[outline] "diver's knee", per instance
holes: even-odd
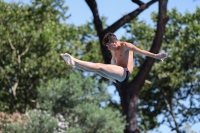
[[[103,67],[101,63],[95,63],[95,69],[100,72],[103,70]]]

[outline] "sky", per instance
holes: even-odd
[[[107,17],[107,23],[108,25],[112,24],[124,15],[134,10],[139,7],[130,0],[125,0],[127,1],[121,0],[96,0],[99,11],[99,15],[102,16],[102,15]],[[78,4],[77,5],[77,1],[67,0],[65,4],[69,6],[69,12],[66,13],[72,15],[68,21],[70,23],[72,23],[76,25],[80,25],[86,23],[84,22],[92,20],[92,13],[89,8],[85,1],[86,0],[78,0]],[[200,7],[200,0],[195,0],[197,1],[191,0],[168,0],[168,10],[170,10],[173,8],[177,8],[179,12],[184,13],[188,11],[192,13],[193,12],[195,11],[197,5],[199,5]],[[157,12],[158,10],[158,3],[156,2],[146,10],[142,12],[139,16],[139,20],[142,20],[148,23],[148,24],[152,24],[151,18],[150,16],[153,11]],[[114,33],[120,38],[125,32],[123,29],[120,29]],[[151,0],[149,0],[141,0],[146,3],[147,2]]]
[[[137,8],[138,8],[138,5],[134,4],[131,0],[96,0],[100,16],[104,16],[107,17],[107,24],[109,25],[113,23],[123,16],[123,15],[128,13],[131,12]],[[71,14],[71,17],[65,22],[69,23],[77,25],[76,26],[84,24],[88,21],[92,21],[92,13],[89,8],[85,1],[86,0],[65,0],[65,3],[69,8],[67,15]],[[196,5],[200,7],[200,0],[168,0],[168,4],[167,9],[170,10],[173,8],[175,8],[180,12],[183,14],[187,12],[193,13],[196,9]],[[153,11],[158,13],[158,3],[156,2],[146,10],[144,11],[138,16],[139,20],[143,20],[144,21],[148,24],[152,24],[151,18],[150,16]],[[112,95],[114,100],[119,101],[119,95],[114,93],[115,89],[112,85],[108,89],[109,93]],[[174,133],[176,132],[171,132],[169,128],[165,125],[161,125],[158,130],[162,133]],[[199,123],[192,125],[191,129],[197,133],[200,133],[200,121]],[[118,29],[115,33],[119,39],[122,35],[126,32],[122,29]],[[11,2],[19,2],[30,3],[29,0],[6,0],[4,1]],[[151,0],[141,0],[145,3]],[[149,131],[149,133],[154,133],[157,131]],[[157,118],[161,120],[161,117]]]

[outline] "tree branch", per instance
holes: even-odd
[[[154,39],[153,42],[150,52],[154,53],[158,53],[160,49],[162,42],[163,36],[165,32],[165,27],[167,18],[166,14],[167,10],[167,4],[168,0],[159,0],[159,9],[158,18],[156,34]],[[155,59],[148,57],[147,58],[144,63],[141,67],[140,71],[138,72],[133,81],[133,82],[130,83],[132,87],[138,91],[141,89],[142,89],[142,87],[155,61]]]
[[[140,6],[142,6],[144,3],[142,1],[138,0],[133,0],[131,1],[139,5]]]
[[[168,125],[173,131],[174,128],[171,122],[171,119],[167,113],[168,112],[162,112],[165,117],[167,120],[165,121],[167,121],[169,125]]]
[[[132,12],[124,16],[118,20],[102,32],[104,32],[104,34],[108,32],[114,32],[118,29],[125,24],[129,22],[134,18],[138,16],[140,13],[146,9],[151,5],[158,1],[159,0],[151,0],[151,1],[145,4],[144,4]]]
[[[100,35],[100,33],[103,29],[102,22],[99,16],[97,4],[95,0],[85,0],[88,5],[90,8],[90,9],[92,12],[94,20],[93,21],[95,25],[96,30],[98,35]]]
[[[97,32],[97,34],[99,38],[100,45],[101,51],[104,61],[106,64],[110,64],[111,54],[111,52],[106,48],[108,47],[103,46],[102,41],[103,38],[105,34],[102,34],[103,29],[102,22],[99,16],[98,9],[97,5],[95,0],[85,0],[88,5],[90,8],[92,12],[94,20],[93,21],[93,22],[95,26],[95,28]]]
[[[13,45],[9,37],[8,39],[9,43],[12,50],[16,50],[16,49]]]
[[[25,52],[24,50],[20,55],[20,57],[24,56],[28,51],[30,47],[30,43],[29,43],[26,49],[25,48]]]
[[[12,85],[12,89],[13,95],[15,98],[16,99],[17,99],[16,94],[16,90],[18,85],[18,81],[16,81],[14,85],[13,87]]]
[[[173,110],[172,103],[168,102],[167,98],[167,94],[165,93],[163,89],[161,89],[161,91],[163,94],[164,100],[166,104],[167,108],[171,115],[173,119],[175,126],[175,131],[176,129],[177,133],[181,133],[179,129],[179,126],[176,119],[176,116]],[[168,122],[172,121],[170,120],[172,119],[168,120]]]

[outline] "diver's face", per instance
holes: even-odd
[[[117,49],[116,42],[112,43],[109,43],[105,46],[107,46],[109,50],[115,51]]]

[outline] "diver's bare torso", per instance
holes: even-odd
[[[113,57],[115,60],[115,64],[124,68],[128,68],[129,72],[132,73],[133,69],[133,60],[134,62],[133,57],[133,51],[128,50],[126,47],[126,42],[121,42],[119,48],[117,50],[113,51]]]

